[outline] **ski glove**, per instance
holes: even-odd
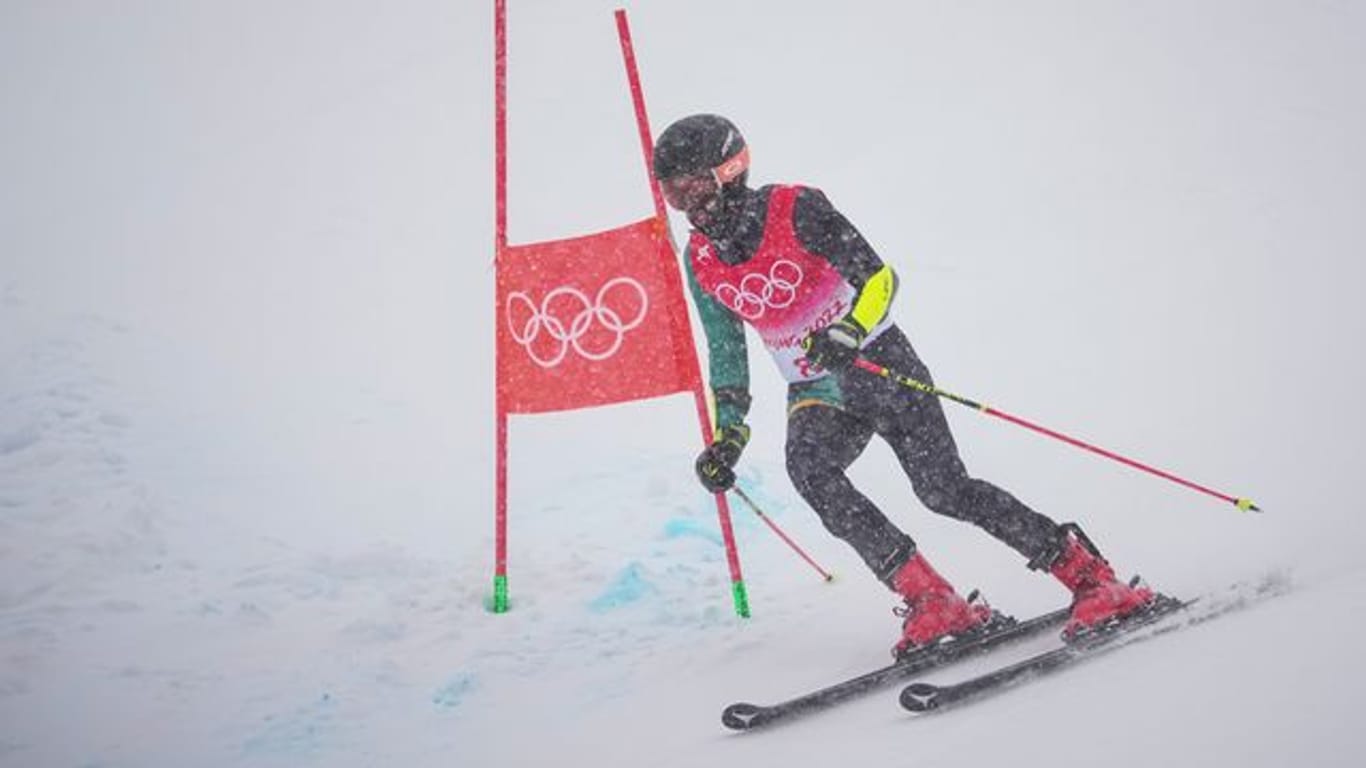
[[[845,318],[808,335],[802,342],[802,346],[806,353],[807,360],[813,364],[832,373],[842,372],[850,367],[857,358],[863,341],[867,334],[857,322],[849,318]]]
[[[695,464],[695,469],[701,483],[710,493],[721,493],[733,486],[736,478],[733,468],[738,461],[750,436],[750,430],[747,425],[739,424],[732,426],[723,426],[717,430],[713,443],[700,454]]]

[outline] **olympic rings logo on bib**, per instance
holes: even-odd
[[[797,294],[796,289],[801,283],[805,274],[794,261],[783,259],[774,262],[767,273],[750,273],[741,279],[738,287],[728,283],[721,283],[715,290],[715,296],[725,305],[746,319],[754,320],[763,316],[768,309],[780,309],[788,307],[795,301]]]
[[[571,349],[583,358],[592,361],[601,361],[612,357],[622,346],[626,333],[641,325],[648,310],[648,297],[643,286],[633,278],[617,277],[605,283],[591,301],[585,293],[573,287],[563,286],[550,290],[537,306],[526,292],[509,292],[505,307],[505,317],[512,339],[522,346],[533,361],[543,368],[553,368],[563,361]],[[519,324],[514,319],[514,308],[525,308],[526,319]]]

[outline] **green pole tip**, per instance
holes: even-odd
[[[1243,511],[1248,511],[1261,512],[1261,509],[1249,499],[1243,498],[1238,498],[1235,503],[1238,508]]]
[[[750,618],[751,615],[744,582],[738,580],[734,582],[732,587],[733,597],[736,613],[740,618]]]
[[[489,611],[496,614],[507,613],[510,607],[507,579],[506,575],[498,575],[494,577],[494,585],[492,597],[486,601],[486,606]]]

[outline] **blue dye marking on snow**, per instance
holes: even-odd
[[[643,574],[639,562],[632,562],[619,572],[609,587],[589,604],[589,610],[600,613],[605,612],[637,602],[656,591],[655,587]]]
[[[666,522],[664,532],[666,538],[680,538],[689,537],[700,538],[719,546],[724,545],[720,532],[707,525],[689,518],[673,518]]]
[[[463,699],[467,695],[477,687],[476,677],[471,673],[467,672],[456,673],[453,678],[435,691],[432,697],[432,703],[436,706],[443,709],[453,709],[459,705]]]
[[[246,740],[241,747],[244,756],[261,756],[276,755],[297,756],[317,753],[322,749],[324,741],[334,728],[332,723],[337,700],[329,693],[324,693],[317,699],[287,714],[266,716],[260,732]]]

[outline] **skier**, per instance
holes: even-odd
[[[729,119],[702,113],[677,120],[658,137],[652,165],[669,205],[685,214],[692,228],[685,258],[687,281],[706,334],[717,424],[713,444],[700,454],[694,467],[702,484],[713,493],[732,487],[735,467],[751,435],[745,419],[751,403],[744,323],[753,326],[789,383],[785,466],[796,489],[833,535],[852,546],[880,581],[904,598],[902,636],[892,649],[895,657],[950,637],[983,631],[993,614],[985,604],[965,600],[930,565],[913,540],[852,485],[845,472],[876,434],[890,444],[921,502],[933,512],[972,523],[1025,556],[1029,568],[1050,572],[1074,594],[1066,635],[1132,613],[1154,598],[1150,589],[1122,584],[1091,542],[1075,524],[1059,525],[990,483],[967,475],[938,399],[851,366],[859,356],[929,384],[930,374],[889,314],[899,279],[851,224],[815,187],[777,185],[748,187],[749,149]]]

